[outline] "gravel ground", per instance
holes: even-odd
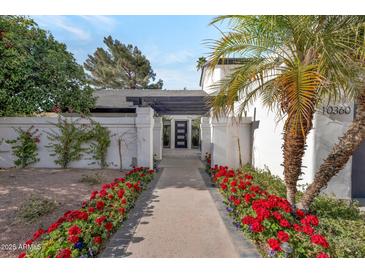
[[[110,182],[115,178],[124,176],[124,173],[117,170],[64,169],[8,169],[4,170],[0,169],[0,257],[15,257],[22,251],[19,246],[32,237],[33,234],[39,227],[46,228],[51,224],[67,210],[76,209],[80,207],[83,200],[87,198],[92,191],[100,188],[100,185],[91,185],[87,183],[80,183],[79,181],[82,175],[92,175],[98,172],[106,182]],[[22,203],[32,196],[42,197],[53,200],[57,203],[57,208],[50,213],[39,218],[31,223],[27,223],[23,220],[17,217],[17,210]]]

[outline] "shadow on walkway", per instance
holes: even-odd
[[[165,168],[165,172],[164,177],[169,178],[168,180],[161,180],[157,186],[157,189],[174,188],[192,188],[198,190],[207,190],[206,186],[202,182],[198,172],[197,173],[198,168],[203,168],[202,163],[199,158],[199,150],[193,149],[163,149],[163,159],[160,164],[161,167]]]

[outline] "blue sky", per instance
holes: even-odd
[[[200,73],[196,71],[196,60],[201,56],[205,55],[210,51],[205,43],[206,39],[217,39],[220,35],[218,30],[212,26],[208,25],[213,16],[31,16],[41,27],[50,31],[58,41],[65,43],[80,64],[83,64],[88,54],[92,54],[96,48],[103,46],[103,37],[110,34],[114,38],[119,40],[124,43],[136,45],[150,61],[158,79],[160,78],[164,80],[164,88],[169,89],[182,89],[185,87],[189,89],[199,89],[199,81]]]

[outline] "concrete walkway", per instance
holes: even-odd
[[[121,257],[151,258],[156,257],[162,258],[175,257],[185,258],[236,257],[258,257],[255,249],[248,243],[243,243],[231,234],[240,232],[232,232],[228,225],[223,221],[222,214],[227,214],[221,212],[202,177],[199,168],[203,168],[202,164],[198,157],[198,152],[194,150],[165,150],[161,164],[162,172],[152,193],[152,198],[147,207],[148,211],[140,217],[132,236],[125,248],[124,253]],[[102,257],[112,256],[109,253],[105,253]],[[238,236],[243,238],[243,233]],[[123,234],[118,237],[123,239]]]

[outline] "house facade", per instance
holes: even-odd
[[[236,59],[225,63],[219,63],[213,71],[208,71],[204,66],[201,71],[200,90],[98,90],[94,92],[97,99],[96,107],[91,111],[91,118],[109,129],[111,133],[111,141],[107,159],[109,168],[129,169],[134,165],[153,167],[154,161],[162,159],[164,149],[199,149],[203,160],[208,153],[212,158],[212,165],[226,165],[236,169],[248,163],[257,168],[267,170],[278,177],[283,177],[282,133],[283,121],[278,121],[274,113],[267,110],[258,99],[246,111],[244,117],[238,117],[237,112],[224,117],[216,117],[211,113],[208,101],[215,95],[217,83],[226,77],[237,66]],[[318,109],[314,117],[314,125],[308,137],[306,151],[303,161],[303,174],[300,183],[304,186],[312,182],[315,173],[338,139],[347,129],[354,117],[356,106],[351,102],[341,102],[336,105],[324,106]],[[339,174],[333,178],[324,192],[345,199],[365,199],[365,144],[362,145]],[[39,154],[41,160],[32,166],[43,168],[58,168],[47,147],[49,143],[46,132],[56,130],[57,117],[1,117],[0,122],[1,139],[16,139],[14,128],[20,127],[26,129],[32,126],[41,131]],[[0,167],[8,168],[13,166],[14,158],[9,143],[0,142]],[[98,166],[85,157],[71,164],[70,168],[94,168]],[[81,126],[91,123],[86,119],[73,115],[64,114],[61,118],[70,120]]]

